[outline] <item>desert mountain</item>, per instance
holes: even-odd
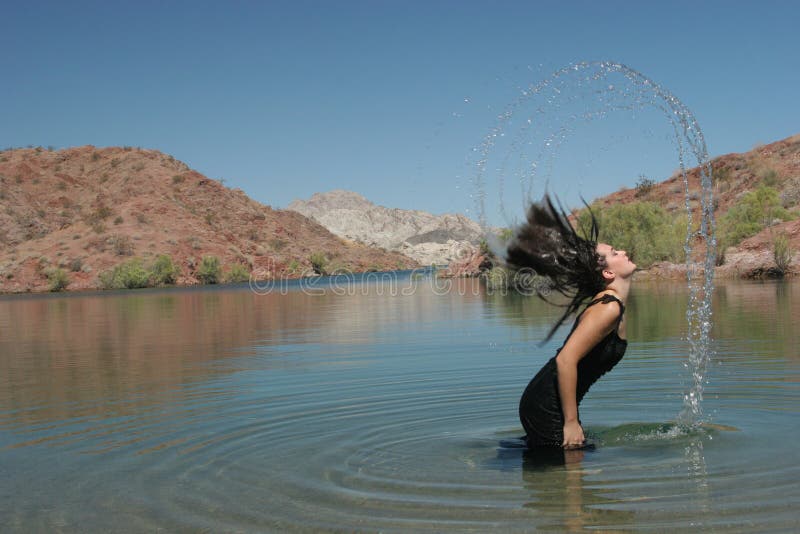
[[[423,211],[384,207],[376,205],[357,193],[341,190],[336,190],[325,193],[316,193],[309,200],[294,200],[288,208],[313,219],[340,237],[372,246],[403,253],[424,265],[449,263],[478,244],[483,236],[483,232],[477,223],[460,214],[434,215]]]
[[[54,151],[35,148],[0,151],[0,293],[48,290],[47,270],[59,267],[68,272],[69,289],[100,288],[99,274],[135,256],[146,262],[160,254],[170,255],[179,270],[177,284],[196,284],[198,264],[203,256],[218,256],[225,272],[237,264],[260,277],[300,276],[313,271],[311,257],[323,258],[328,270],[339,268],[357,271],[410,268],[416,264],[405,256],[342,240],[317,223],[294,211],[272,209],[247,197],[241,190],[231,189],[190,169],[183,163],[159,151],[134,148],[97,148],[89,146]]]
[[[717,239],[722,239],[721,224],[729,210],[741,204],[745,195],[765,186],[777,192],[780,206],[788,212],[789,220],[776,219],[767,221],[763,229],[733,246],[718,248],[718,260],[720,264],[716,269],[716,275],[723,277],[760,277],[775,267],[773,252],[775,236],[782,235],[787,236],[789,249],[795,253],[787,275],[797,271],[800,261],[800,155],[800,135],[795,135],[766,145],[760,144],[748,152],[728,154],[711,159],[714,213],[717,224]],[[685,208],[685,191],[681,176],[677,173],[667,179],[647,187],[624,189],[599,199],[600,205],[608,206],[643,201],[655,202],[671,213],[683,212]],[[691,191],[696,192],[700,190],[700,168],[688,169],[687,174]],[[700,219],[699,204],[699,193],[691,193],[690,204],[695,222]],[[671,270],[667,266],[655,266],[652,274],[658,278],[669,274],[662,270]],[[704,250],[701,243],[696,252],[702,254]],[[675,274],[684,276],[679,270]]]

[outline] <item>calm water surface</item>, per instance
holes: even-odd
[[[12,532],[273,531],[512,531],[555,530],[796,531],[799,527],[800,478],[798,412],[800,404],[800,334],[793,318],[800,318],[800,283],[720,283],[714,300],[714,358],[705,392],[706,428],[686,433],[673,426],[689,376],[683,365],[686,291],[680,284],[635,285],[629,304],[629,352],[617,368],[594,386],[581,405],[581,417],[596,449],[559,458],[530,457],[504,444],[522,433],[517,417],[517,401],[528,380],[553,353],[566,331],[542,348],[537,345],[558,312],[529,297],[489,295],[473,281],[463,281],[447,290],[406,276],[395,283],[371,283],[257,294],[243,288],[156,291],[0,298],[0,530]]]

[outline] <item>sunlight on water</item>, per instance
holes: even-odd
[[[563,68],[525,89],[517,100],[508,106],[479,146],[474,149],[476,155],[474,184],[476,209],[480,217],[479,221],[487,235],[493,234],[489,224],[489,208],[497,208],[507,224],[513,225],[524,211],[528,203],[543,193],[551,178],[550,192],[559,196],[564,177],[553,177],[552,168],[561,146],[583,126],[619,113],[632,118],[643,109],[656,109],[671,127],[671,140],[684,186],[685,208],[688,220],[684,244],[689,300],[686,311],[688,352],[685,367],[690,379],[685,389],[683,409],[675,416],[682,426],[693,427],[703,420],[702,400],[708,365],[712,352],[710,343],[712,294],[716,247],[714,228],[711,167],[703,134],[692,112],[672,93],[636,70],[616,62],[581,62]],[[686,165],[699,168],[699,176],[691,177]],[[509,183],[516,186],[510,196],[505,192]],[[521,200],[519,211],[512,208]]]

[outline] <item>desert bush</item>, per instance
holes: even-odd
[[[296,273],[299,270],[300,266],[299,262],[295,259],[292,259],[289,263],[287,267],[288,272],[292,273]]]
[[[124,220],[121,216],[117,216],[113,221],[115,225],[123,224]]]
[[[793,256],[793,252],[790,247],[788,236],[784,233],[780,233],[773,238],[773,257],[776,265],[781,272],[785,273],[788,269]]]
[[[738,202],[727,211],[719,221],[719,236],[720,246],[724,248],[736,245],[744,239],[754,235],[763,229],[771,225],[775,219],[790,220],[791,216],[787,210],[781,206],[780,198],[777,190],[771,187],[761,186],[756,190],[745,193]]]
[[[800,176],[795,176],[785,182],[782,192],[780,194],[781,203],[782,207],[787,208],[787,209],[796,205],[800,202]]]
[[[202,259],[197,271],[197,277],[200,282],[204,284],[216,284],[220,281],[222,273],[220,261],[216,256],[204,256]]]
[[[52,268],[45,271],[50,285],[50,291],[56,292],[65,290],[69,283],[69,280],[67,272],[60,268]]]
[[[180,272],[179,268],[174,264],[170,256],[161,253],[155,260],[150,269],[150,281],[155,286],[171,285],[175,283]]]
[[[324,253],[320,252],[312,253],[309,259],[315,272],[321,275],[325,275],[327,271],[328,260]]]
[[[600,240],[628,253],[640,268],[645,268],[658,261],[681,262],[684,258],[683,246],[685,238],[687,220],[685,215],[671,215],[656,203],[640,201],[628,204],[605,207],[594,205],[592,209],[598,221],[600,229]],[[588,229],[590,222],[589,211],[584,209],[578,214],[578,227]]]
[[[712,181],[716,183],[722,182],[726,183],[730,180],[731,176],[731,169],[727,167],[719,167],[713,168],[712,166]]]
[[[635,186],[636,190],[635,196],[639,197],[644,196],[651,192],[655,184],[655,181],[646,177],[645,175],[640,175],[637,181]]]
[[[69,267],[72,272],[80,272],[83,266],[82,259],[80,258],[75,258],[69,263]]]
[[[98,221],[102,221],[108,218],[113,213],[110,207],[104,206],[100,206],[92,212],[90,214],[87,222],[91,224]]]
[[[121,256],[129,256],[133,254],[134,248],[131,240],[129,236],[125,235],[115,235],[110,238],[110,243],[115,254]]]
[[[174,184],[178,184],[183,182],[184,180],[184,176],[180,175],[174,175],[172,178],[172,183]]]
[[[226,282],[231,283],[237,283],[249,281],[250,277],[250,271],[244,266],[240,264],[233,264],[230,268],[225,278]]]
[[[766,167],[758,171],[757,176],[763,186],[771,187],[777,185],[779,177],[777,171],[771,168]]]
[[[103,288],[108,289],[125,289],[144,288],[149,286],[151,274],[144,266],[142,260],[138,258],[134,258],[114,267],[112,270],[100,274],[100,281]]]
[[[720,266],[724,265],[726,260],[726,247],[722,246],[722,244],[718,241],[716,250],[715,259],[715,265]]]

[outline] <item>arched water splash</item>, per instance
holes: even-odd
[[[692,377],[685,391],[683,408],[677,419],[682,426],[695,426],[701,421],[703,388],[710,355],[711,304],[716,249],[712,192],[712,171],[703,134],[693,114],[676,96],[638,71],[617,62],[577,62],[558,70],[545,79],[524,89],[518,99],[507,107],[475,152],[474,200],[481,225],[488,236],[491,232],[486,209],[491,200],[486,187],[487,178],[492,177],[495,207],[508,224],[516,221],[506,210],[505,191],[510,176],[519,188],[514,196],[521,200],[523,209],[532,199],[535,185],[550,178],[553,164],[562,145],[581,125],[606,118],[614,112],[625,111],[632,113],[649,108],[660,112],[669,124],[683,183],[687,224],[684,245],[689,295],[686,317],[688,324],[687,338],[689,350],[686,366]],[[699,168],[699,190],[692,191],[687,165]],[[570,111],[566,108],[577,102],[581,104],[581,111]],[[490,172],[489,161],[496,162]]]

